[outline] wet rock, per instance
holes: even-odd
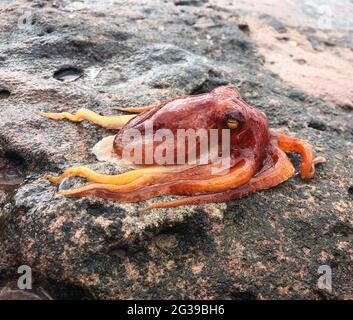
[[[13,167],[23,172],[27,179],[9,193],[0,191],[0,211],[3,217],[0,235],[0,276],[15,276],[18,265],[26,264],[51,283],[54,298],[211,298],[244,299],[285,298],[351,298],[352,262],[351,241],[352,234],[353,138],[352,133],[353,113],[289,85],[271,70],[261,57],[259,45],[252,37],[260,32],[250,24],[250,34],[244,24],[243,13],[235,8],[223,9],[222,2],[205,4],[201,1],[187,1],[171,2],[157,1],[102,4],[96,1],[75,2],[59,1],[53,6],[45,1],[41,7],[24,1],[20,5],[8,3],[1,10],[2,18],[0,24],[4,41],[0,42],[0,65],[0,86],[10,93],[0,95],[0,155]],[[85,122],[79,123],[57,122],[39,117],[35,111],[74,111],[83,106],[103,114],[117,114],[113,106],[143,106],[179,96],[206,92],[229,82],[237,86],[247,101],[266,113],[272,127],[309,140],[317,152],[327,158],[327,163],[318,167],[315,179],[305,182],[297,176],[278,187],[228,203],[155,210],[141,214],[139,209],[158,199],[137,203],[121,203],[96,199],[70,199],[57,196],[58,187],[41,178],[48,173],[57,174],[69,166],[87,165],[97,171],[111,174],[121,172],[114,166],[97,162],[90,150],[101,138],[115,133]],[[335,280],[333,292],[317,289],[318,267],[324,264],[331,265]],[[292,27],[269,18],[261,19],[283,37]],[[71,178],[60,184],[60,190],[85,183],[82,179]],[[300,159],[293,155],[292,160],[297,166]],[[171,196],[157,200],[165,201],[175,198]]]

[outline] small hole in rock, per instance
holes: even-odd
[[[298,59],[294,59],[294,62],[298,63],[299,65],[303,65],[307,63],[305,59],[299,58]]]
[[[348,193],[353,199],[353,186],[350,186],[348,189]]]
[[[117,257],[118,257],[122,259],[126,257],[127,253],[126,250],[125,250],[121,248],[115,248],[111,250],[110,249],[109,254]]]
[[[24,159],[15,152],[5,152],[0,159],[0,190],[5,190],[9,194],[13,192],[24,180],[23,175],[25,167]]]
[[[87,213],[92,215],[95,216],[100,216],[105,213],[104,208],[104,207],[98,204],[92,204],[87,207]]]
[[[207,2],[207,0],[174,0],[174,4],[177,6],[202,6],[203,3]]]
[[[64,67],[54,72],[54,73],[53,77],[58,80],[64,82],[71,82],[75,81],[81,77],[83,76],[83,72],[81,69],[74,67]]]
[[[8,90],[4,89],[0,89],[0,99],[7,99],[11,94],[12,93]]]
[[[45,32],[48,34],[53,33],[55,29],[53,26],[48,26],[45,28]]]
[[[246,23],[240,23],[239,25],[238,23],[238,28],[246,34],[249,35],[250,33],[250,28],[248,24]]]
[[[5,155],[5,158],[15,165],[18,166],[20,166],[24,164],[25,163],[25,159],[20,155],[17,152],[13,151],[6,151],[4,157]]]
[[[311,120],[308,125],[308,127],[321,131],[326,131],[327,129],[327,127],[325,123],[319,120],[315,119],[316,120]]]
[[[324,44],[329,47],[333,47],[336,45],[332,42],[328,41],[324,41]]]

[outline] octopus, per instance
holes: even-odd
[[[288,136],[270,129],[266,115],[260,111],[246,103],[233,85],[219,87],[208,93],[175,98],[161,104],[142,107],[115,108],[131,114],[103,116],[88,109],[80,109],[74,114],[66,112],[56,113],[38,112],[42,116],[56,120],[65,119],[75,122],[87,120],[105,128],[117,130],[116,135],[104,138],[93,149],[98,159],[105,161],[122,160],[124,151],[131,142],[124,139],[124,134],[132,129],[140,133],[142,138],[132,145],[142,151],[142,162],[130,164],[133,169],[116,175],[102,174],[85,167],[67,168],[59,178],[47,174],[46,178],[53,183],[59,183],[68,177],[78,176],[86,179],[90,182],[83,186],[61,191],[60,195],[67,197],[83,197],[88,196],[124,202],[136,202],[166,195],[181,196],[174,200],[150,204],[142,210],[173,207],[185,205],[196,205],[228,201],[242,198],[254,192],[269,189],[282,183],[295,175],[295,170],[286,153],[291,152],[298,153],[301,157],[299,172],[302,179],[313,179],[315,171],[315,165],[326,160],[322,157],[314,158],[312,146],[308,141]],[[146,134],[146,125],[148,121],[153,123],[153,133],[166,129],[173,133],[176,140],[177,131],[181,129],[204,130],[209,134],[212,130],[218,132],[220,137],[217,148],[218,161],[210,161],[202,164],[198,162],[190,164],[157,163],[152,155],[158,152],[164,155],[168,152],[175,157],[180,149],[180,141],[167,144],[161,141],[156,141]],[[229,134],[228,138],[229,148],[227,166],[215,174],[214,168],[222,157],[222,151],[219,150],[224,130],[228,130]],[[202,156],[199,138],[194,151],[198,160]],[[187,159],[189,150],[188,145],[189,138],[185,137],[185,151]],[[163,143],[164,151],[158,150]]]

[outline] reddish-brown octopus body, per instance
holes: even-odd
[[[160,105],[137,108],[119,109],[125,111],[138,113],[138,115],[118,116],[100,116],[87,109],[81,109],[74,115],[67,113],[39,113],[53,119],[67,119],[75,122],[86,119],[107,128],[121,129],[111,142],[111,156],[122,159],[125,149],[141,150],[142,167],[119,175],[105,175],[94,172],[84,167],[72,168],[65,171],[63,175],[57,178],[46,176],[49,180],[56,183],[69,176],[82,176],[94,183],[71,190],[61,192],[62,195],[71,197],[96,196],[103,198],[131,202],[146,200],[158,196],[170,194],[188,196],[170,202],[153,204],[145,209],[162,208],[190,204],[200,204],[212,202],[222,202],[243,197],[254,191],[267,189],[279,184],[288,179],[294,174],[294,169],[285,152],[295,152],[300,154],[302,158],[300,174],[303,179],[311,179],[315,171],[315,164],[325,160],[321,157],[314,159],[311,145],[303,140],[286,136],[269,130],[267,118],[263,113],[248,105],[232,85],[217,88],[210,93],[174,99]],[[223,131],[229,130],[229,150],[227,170],[214,173],[215,166],[221,162],[194,165],[184,165],[176,164],[181,145],[186,161],[188,161],[190,139],[185,136],[183,142],[177,139],[179,130],[191,130],[195,131],[203,129],[209,139],[212,130],[216,130],[219,136],[217,150],[224,141]],[[154,156],[163,144],[163,154],[172,154],[172,161],[161,165]],[[156,133],[167,129],[172,135],[172,141],[167,145],[163,139],[154,139]],[[143,138],[132,142],[124,137],[133,130]],[[198,138],[196,145],[197,160],[201,157],[202,141]],[[146,126],[148,122],[153,124],[152,135],[146,133]],[[208,152],[212,148],[208,140]]]

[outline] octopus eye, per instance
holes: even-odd
[[[227,125],[229,129],[237,129],[239,126],[239,122],[237,120],[233,119],[228,119],[227,121]]]

